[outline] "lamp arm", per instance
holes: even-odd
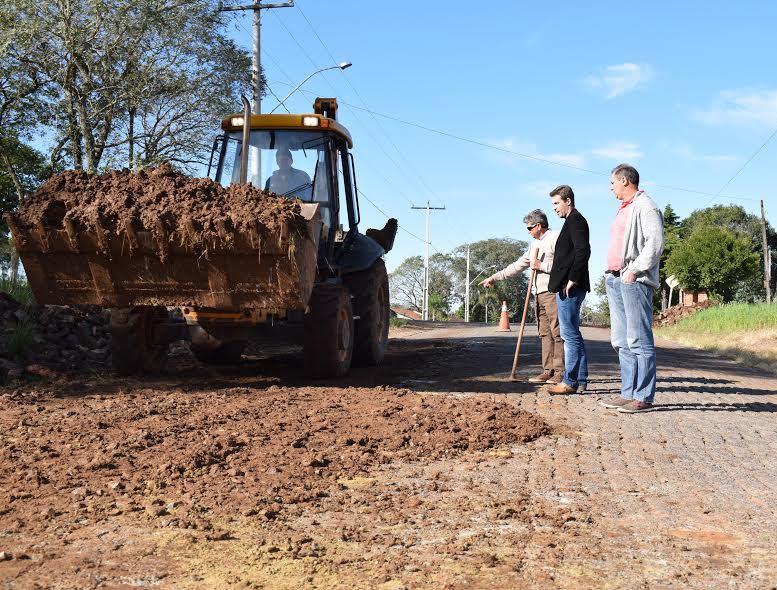
[[[309,75],[286,95],[270,112],[271,115],[278,107],[284,104],[285,100],[289,98],[303,85],[311,78],[315,75],[321,72],[333,69],[337,69],[341,66],[330,66],[332,67],[323,68],[318,70],[314,72]]]

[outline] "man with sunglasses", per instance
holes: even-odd
[[[530,268],[535,270],[534,288],[539,335],[541,339],[542,361],[543,372],[529,379],[530,382],[556,384],[561,381],[564,371],[563,343],[560,332],[555,293],[548,292],[549,274],[552,268],[555,248],[558,233],[549,229],[547,217],[542,210],[536,209],[527,214],[522,220],[533,239],[528,249],[518,260],[482,281],[479,285],[489,288],[496,281],[500,281],[516,275]]]

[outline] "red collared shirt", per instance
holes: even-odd
[[[620,271],[622,262],[623,240],[625,232],[630,220],[632,210],[629,206],[642,191],[638,191],[629,201],[625,201],[621,203],[615,218],[611,226],[610,238],[607,257],[607,270],[616,271]]]

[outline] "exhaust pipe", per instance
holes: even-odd
[[[240,184],[247,184],[248,169],[247,171],[248,161],[248,155],[250,136],[250,119],[251,113],[250,104],[246,97],[242,95],[242,100],[244,108],[242,143],[241,166]]]

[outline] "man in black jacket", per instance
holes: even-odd
[[[548,290],[556,293],[560,330],[564,345],[565,369],[562,381],[549,389],[550,394],[584,393],[587,387],[588,371],[585,343],[579,328],[580,310],[586,295],[590,290],[588,263],[590,256],[589,227],[586,220],[575,207],[573,190],[568,185],[561,185],[551,191],[550,196],[554,210],[560,218],[566,219],[557,239],[553,264],[550,275]]]

